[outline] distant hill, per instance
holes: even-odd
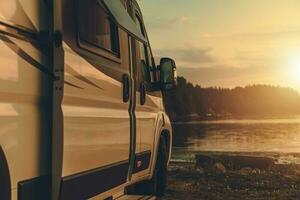
[[[254,85],[243,87],[237,87],[233,89],[219,88],[216,87],[212,88],[203,88],[198,85],[195,86],[187,81],[184,77],[178,77],[178,87],[172,91],[164,93],[165,108],[173,121],[178,120],[217,118],[226,118],[238,116],[246,116],[285,115],[295,115],[300,114],[300,95],[297,91],[290,88],[278,87],[266,85]]]

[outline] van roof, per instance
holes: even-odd
[[[108,9],[120,27],[130,34],[143,42],[145,42],[147,41],[145,37],[142,34],[137,27],[135,23],[124,7],[120,0],[113,0],[115,1],[109,0],[102,0],[105,4]]]

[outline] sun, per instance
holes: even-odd
[[[300,86],[300,55],[299,53],[299,57],[294,57],[294,58],[290,60],[289,72],[291,80],[294,83],[298,85],[296,86]]]
[[[291,66],[291,72],[296,76],[294,77],[299,77],[295,75],[299,75],[300,71],[300,56],[298,61],[297,59],[296,59],[292,61]]]

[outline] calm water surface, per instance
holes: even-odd
[[[288,153],[293,152],[300,152],[300,117],[293,117],[285,119],[274,119],[252,120],[231,120],[209,121],[204,121],[184,123],[173,123],[175,152],[179,150],[192,151],[218,151],[241,152],[284,152]]]

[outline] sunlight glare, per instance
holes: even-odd
[[[289,69],[290,73],[291,82],[292,80],[295,84],[300,85],[300,55],[296,57],[295,56],[292,60],[291,58],[290,65],[290,71]]]

